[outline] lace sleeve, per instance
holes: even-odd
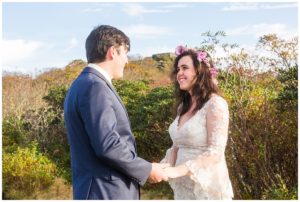
[[[219,97],[214,97],[211,101],[207,107],[206,121],[207,135],[207,146],[205,151],[195,159],[187,161],[185,164],[189,170],[191,175],[190,175],[193,180],[201,183],[203,188],[207,186],[212,181],[214,173],[212,171],[217,163],[219,163],[223,157],[227,141],[228,135],[229,114],[228,110],[228,106],[226,102],[223,98]]]
[[[207,114],[206,118],[208,143],[209,152],[212,154],[219,155],[224,153],[227,142],[228,136],[229,114],[227,102],[222,98],[216,98],[208,108],[207,110]]]

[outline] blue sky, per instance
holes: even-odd
[[[251,49],[256,45],[260,36],[270,33],[275,33],[285,39],[298,35],[298,6],[296,2],[283,2],[237,3],[215,2],[210,3],[200,2],[192,2],[188,3],[180,2],[173,3],[167,2],[149,2],[145,3],[137,2],[114,2],[110,3],[92,2],[88,3],[78,2],[52,2],[48,3],[42,2],[2,2],[2,70],[17,71],[31,74],[49,68],[65,66],[74,59],[81,59],[86,60],[84,45],[86,37],[95,26],[105,24],[114,26],[124,31],[131,38],[131,50],[129,54],[135,55],[150,56],[155,53],[168,52],[173,52],[175,47],[179,44],[184,44],[193,47],[199,45],[202,41],[201,33],[208,31],[215,32],[219,30],[225,31],[227,35],[223,42],[236,43],[243,47]]]

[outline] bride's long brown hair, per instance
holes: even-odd
[[[210,75],[210,70],[214,65],[212,60],[209,54],[207,52],[207,63],[201,62],[197,59],[197,51],[190,49],[188,49],[176,57],[173,67],[173,70],[171,74],[171,77],[175,86],[175,94],[176,102],[175,106],[177,110],[177,114],[181,116],[189,110],[192,105],[192,98],[188,91],[181,90],[179,84],[177,80],[178,67],[178,63],[181,58],[185,56],[189,56],[193,61],[193,65],[196,71],[196,80],[192,87],[191,91],[196,101],[196,106],[191,113],[194,114],[203,107],[213,93],[221,96],[221,93],[217,85],[213,80],[211,73]],[[177,108],[181,105],[179,109]]]

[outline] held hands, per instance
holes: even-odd
[[[164,169],[165,168],[171,166],[167,163],[161,163],[163,164],[157,163],[152,163],[152,169],[150,173],[149,180],[150,183],[157,183],[163,181],[161,180],[166,181],[168,180],[168,176]]]
[[[166,161],[170,163],[152,163],[152,169],[150,173],[149,180],[150,183],[157,183],[162,181],[168,181],[169,178],[176,178],[181,177],[186,175],[190,175],[189,170],[184,164],[174,167],[176,163],[177,155],[178,151],[178,147],[177,146],[173,146],[170,151],[169,159]]]
[[[184,165],[185,164],[174,167],[170,167],[170,164],[164,163],[158,164],[160,163],[152,163],[152,169],[150,173],[149,180],[150,183],[157,183],[162,181],[168,181],[169,178],[176,178],[184,176],[189,174],[189,172],[188,168]]]
[[[181,175],[177,167],[168,167],[164,169],[168,176],[168,178],[174,178],[181,177]]]

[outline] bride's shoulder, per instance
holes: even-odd
[[[219,95],[215,94],[212,94],[210,98],[210,100],[209,100],[212,105],[219,105],[227,108],[228,106],[227,102],[224,98]]]

